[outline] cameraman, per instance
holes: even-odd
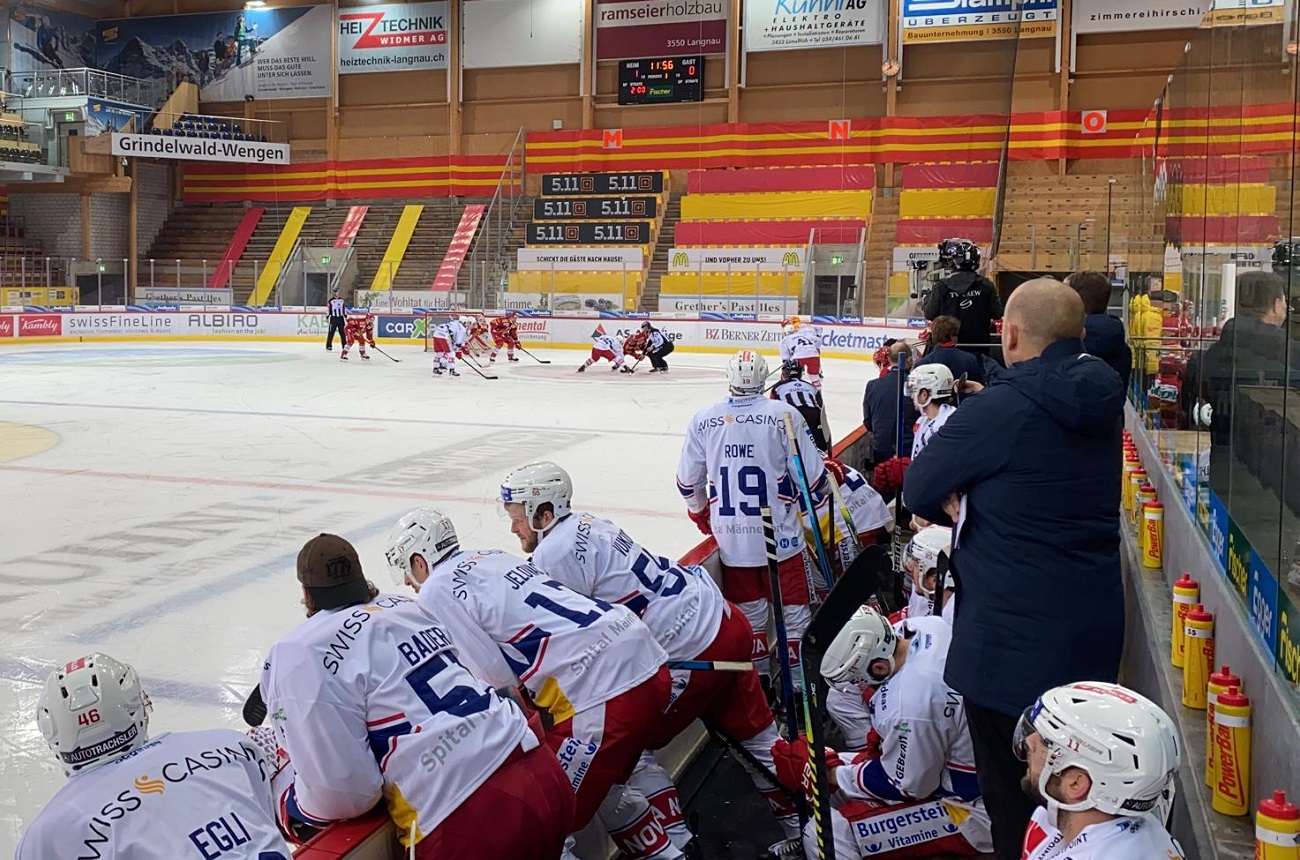
[[[956,317],[960,323],[957,347],[977,355],[988,355],[993,321],[1002,317],[1003,308],[995,286],[992,282],[978,273],[980,254],[976,245],[967,239],[949,239],[939,244],[940,261],[945,267],[955,271],[935,284],[925,303],[924,313],[926,320],[934,320],[940,316]]]

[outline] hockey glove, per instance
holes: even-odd
[[[910,458],[895,457],[876,465],[873,476],[873,485],[877,492],[883,495],[892,495],[898,493],[902,488],[905,471],[910,462]]]
[[[805,740],[801,737],[792,742],[780,737],[775,743],[772,750],[776,776],[781,785],[792,791],[804,791],[804,774],[809,762],[809,749]]]
[[[710,517],[710,507],[707,506],[699,511],[688,511],[688,515],[703,535],[711,536]]]
[[[832,457],[828,456],[824,458],[824,463],[826,470],[835,479],[837,486],[843,486],[847,478],[847,473],[845,465]]]

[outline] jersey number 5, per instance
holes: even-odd
[[[740,515],[756,517],[761,515],[761,509],[769,504],[766,474],[761,467],[753,465],[742,466],[734,471],[734,487],[732,467],[723,465],[719,468],[720,484],[718,488],[720,499],[718,514],[725,517],[735,517],[738,510]]]

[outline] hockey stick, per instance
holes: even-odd
[[[372,348],[377,352],[396,363],[400,363],[402,361],[393,357],[384,351],[376,345],[372,345]]]
[[[753,669],[754,664],[749,661],[718,661],[696,660],[668,660],[667,665],[670,670],[747,672]]]
[[[775,773],[771,770],[752,753],[741,744],[728,736],[722,729],[705,718],[703,724],[706,730],[712,738],[741,759],[750,768],[756,773],[768,780],[784,795],[797,806],[806,807],[806,797],[802,791],[794,791],[781,784]]]
[[[827,477],[831,490],[833,505],[838,511],[840,517],[844,522],[855,557],[861,553],[862,549],[857,530],[854,524],[851,511],[847,505],[834,475],[827,469]],[[839,546],[834,541],[834,511],[828,511],[828,516],[832,524],[832,540],[833,546]]]
[[[830,565],[822,535],[820,522],[811,492],[802,456],[800,452],[792,414],[784,411],[783,418],[787,437],[790,444],[790,451],[798,473],[799,487],[812,524],[817,561],[828,590],[834,587],[835,579]]]
[[[262,725],[267,715],[267,707],[260,692],[260,684],[254,687],[243,706],[242,715],[246,724],[253,727]]]
[[[783,707],[785,711],[784,727],[786,740],[794,744],[798,736],[797,715],[787,632],[781,588],[773,514],[770,506],[762,506],[761,512],[772,606],[777,638],[777,655],[780,662],[779,677],[782,689]],[[806,809],[800,805],[801,830],[807,819]]]
[[[499,378],[496,374],[489,374],[484,372],[473,359],[467,354],[462,355],[463,362],[476,372],[482,378],[490,380],[495,380]]]
[[[520,345],[517,345],[516,348],[536,361],[541,364],[552,364],[551,360],[545,360],[538,358]]]

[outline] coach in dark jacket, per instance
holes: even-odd
[[[901,341],[889,346],[890,368],[886,374],[867,383],[863,401],[863,421],[865,429],[872,434],[872,461],[878,464],[897,456],[910,457],[913,435],[913,428],[918,416],[910,397],[906,396],[903,390],[911,354],[910,348]],[[900,405],[903,409],[903,449],[897,450]]]
[[[1002,342],[1009,366],[985,390],[966,399],[907,472],[904,487],[906,506],[920,517],[942,524],[951,523],[964,499],[965,514],[955,537],[951,565],[957,584],[954,631],[944,679],[964,697],[982,794],[992,821],[997,858],[1016,860],[1033,805],[1018,786],[1026,766],[1012,754],[1012,738],[1018,717],[1046,689],[1076,680],[1116,680],[1123,642],[1124,604],[1120,567],[1121,420],[1125,391],[1120,378],[1106,363],[1082,352],[1083,306],[1076,292],[1053,279],[1040,279],[1020,285],[1008,302]]]
[[[1132,367],[1132,353],[1128,344],[1126,330],[1122,321],[1107,312],[1112,291],[1110,279],[1102,272],[1084,271],[1069,276],[1064,282],[1079,294],[1085,309],[1085,332],[1083,343],[1086,352],[1104,360],[1118,375],[1127,387],[1130,380]]]

